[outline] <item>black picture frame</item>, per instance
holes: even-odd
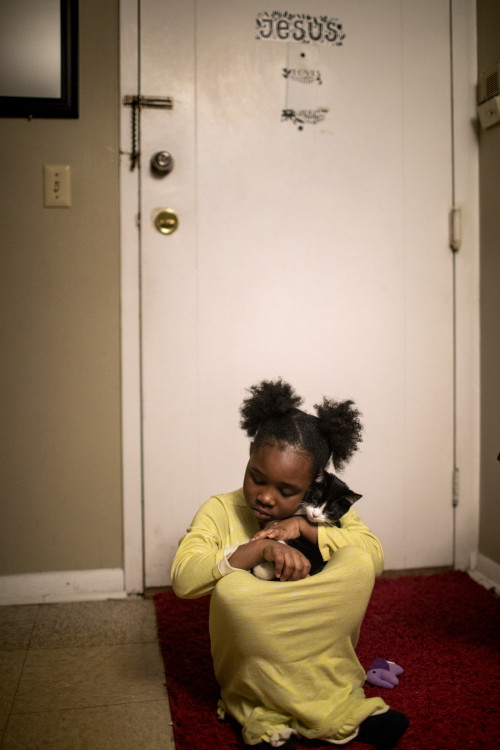
[[[0,117],[39,118],[79,118],[79,86],[78,27],[78,0],[60,0],[61,26],[61,98],[45,98],[14,96],[0,96]]]

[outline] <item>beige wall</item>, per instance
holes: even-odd
[[[2,151],[0,221],[0,343],[2,354],[0,373],[1,412],[0,489],[0,574],[9,574],[122,567],[122,528],[120,442],[119,317],[118,0],[85,0],[80,2],[80,118],[75,120],[0,118],[0,142]],[[72,208],[43,208],[42,182],[43,164],[70,164],[72,176]]]
[[[487,130],[480,132],[480,207],[481,287],[481,492],[479,552],[500,565],[500,462],[496,460],[500,450],[500,263],[500,123]],[[477,0],[478,35],[478,72],[500,61],[500,3],[496,0]]]

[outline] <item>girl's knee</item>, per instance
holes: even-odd
[[[365,587],[372,589],[375,581],[375,569],[372,557],[367,551],[356,546],[345,546],[336,551],[325,567],[324,572],[335,577],[339,576],[344,580],[347,578],[352,580],[353,584],[361,584]]]
[[[217,583],[211,595],[210,610],[211,617],[216,616],[224,619],[228,621],[240,620],[245,621],[245,614],[256,599],[256,595],[254,582],[258,580],[248,572],[242,571],[233,572],[221,578]]]

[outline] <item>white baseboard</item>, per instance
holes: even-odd
[[[126,597],[126,592],[124,586],[124,572],[120,569],[100,569],[96,570],[68,571],[57,572],[26,574],[0,577],[0,605],[38,604],[43,603],[83,601]]]
[[[494,561],[478,552],[474,557],[471,566],[471,570],[468,571],[472,578],[482,585],[489,589],[494,588],[497,593],[500,593],[500,565]]]

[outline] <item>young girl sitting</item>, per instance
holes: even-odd
[[[311,523],[302,515],[295,516],[310,485],[331,460],[337,471],[350,459],[362,437],[359,414],[351,401],[337,402],[324,399],[315,417],[298,408],[302,401],[288,384],[279,380],[253,386],[241,409],[241,426],[253,440],[242,489],[211,497],[198,511],[178,549],[172,568],[172,584],[176,595],[187,599],[211,594],[210,633],[215,675],[220,687],[219,717],[229,714],[241,725],[244,742],[257,748],[294,747],[298,736],[321,739],[340,746],[355,738],[380,750],[394,747],[408,726],[407,716],[390,709],[380,697],[366,698],[363,689],[365,674],[354,651],[376,576],[383,570],[383,554],[380,543],[352,508],[341,518],[340,527]],[[301,536],[315,543],[327,564],[320,574],[309,576],[310,563],[302,553],[280,541]],[[277,581],[263,581],[252,575],[251,568],[265,561],[273,563]]]

